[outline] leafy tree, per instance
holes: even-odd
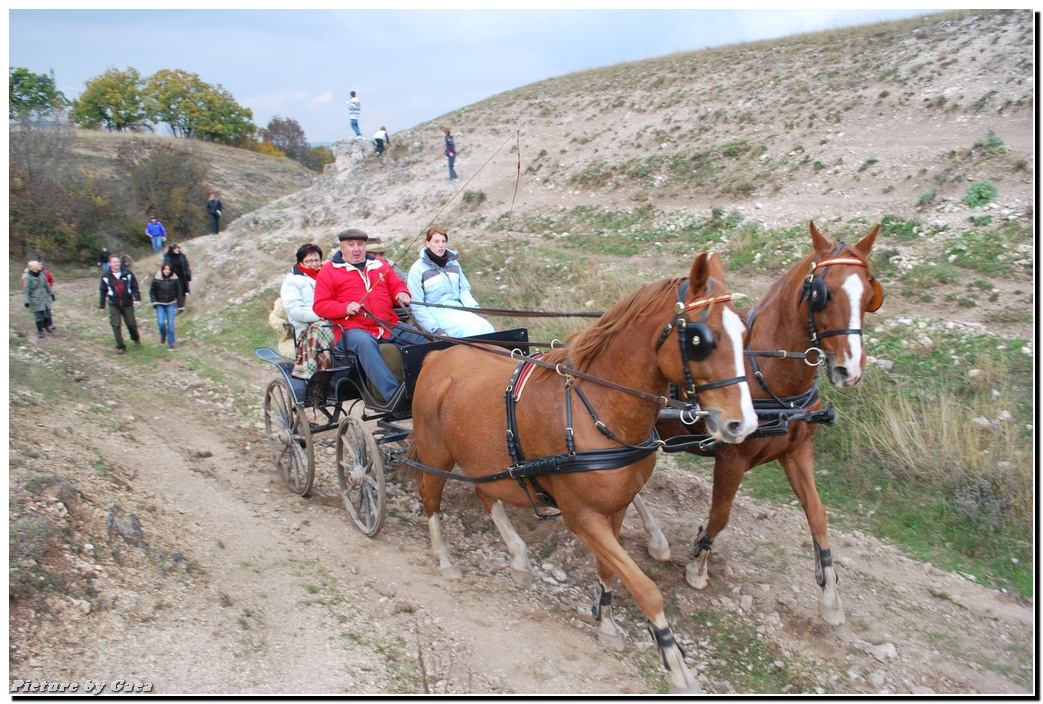
[[[207,109],[204,118],[200,123],[196,136],[199,139],[242,147],[252,139],[257,130],[256,126],[252,121],[252,110],[240,106],[229,93],[220,84],[210,89],[205,101]]]
[[[136,131],[148,128],[147,122],[149,117],[142,100],[142,80],[137,70],[131,67],[124,71],[111,68],[101,75],[86,82],[84,91],[75,102],[69,118],[78,126],[93,129],[103,127],[111,131]]]
[[[69,104],[62,92],[56,89],[53,79],[45,74],[32,74],[27,68],[13,67],[9,69],[9,119],[14,120],[28,119],[34,116],[41,117],[49,116],[61,110]]]
[[[256,127],[252,122],[252,111],[238,105],[231,95],[221,86],[214,87],[202,81],[198,75],[179,70],[164,70],[158,71],[148,79],[145,90],[147,111],[153,121],[167,123],[176,137],[195,138],[241,146],[256,132]]]
[[[293,160],[303,163],[305,156],[309,153],[310,149],[305,133],[297,121],[291,118],[284,119],[276,115],[269,123],[267,127],[258,131],[258,135],[261,140],[267,142]]]

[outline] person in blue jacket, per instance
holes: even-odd
[[[146,235],[150,238],[154,253],[159,254],[163,249],[167,237],[167,233],[162,223],[153,215],[146,227]]]
[[[407,283],[415,303],[426,303],[452,307],[481,308],[470,292],[470,286],[459,263],[459,254],[447,248],[448,236],[445,229],[433,227],[427,230],[426,244],[418,259],[411,267],[407,279]],[[410,309],[417,323],[427,332],[452,337],[464,337],[494,332],[494,328],[487,320],[476,313],[448,308],[435,308],[416,304]]]

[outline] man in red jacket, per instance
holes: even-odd
[[[389,265],[367,254],[366,247],[367,234],[359,229],[349,228],[339,233],[340,249],[322,268],[317,276],[312,309],[317,315],[343,327],[344,333],[335,327],[334,336],[339,346],[356,354],[366,375],[388,403],[392,400],[401,385],[384,362],[379,351],[379,343],[393,343],[401,347],[428,341],[415,328],[387,330],[362,312],[368,312],[375,318],[393,323],[399,321],[393,306],[408,306],[411,299],[408,287]]]

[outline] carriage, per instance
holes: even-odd
[[[293,375],[294,361],[269,348],[255,349],[256,357],[275,366],[280,374],[268,384],[264,402],[265,428],[275,468],[285,487],[294,494],[307,497],[315,479],[315,436],[333,431],[339,490],[353,524],[362,534],[372,538],[382,529],[386,513],[385,466],[401,455],[411,428],[402,424],[410,419],[412,397],[423,360],[430,352],[449,347],[453,342],[437,340],[400,349],[391,343],[380,346],[383,359],[404,385],[404,392],[385,404],[368,381],[355,355],[335,347],[330,350],[333,367],[315,372],[308,380]],[[529,353],[528,332],[524,327],[468,338],[477,341],[493,341],[507,345],[524,355]],[[368,433],[363,423],[376,420],[376,430]],[[357,404],[363,407],[361,415],[352,415],[351,411]]]
[[[448,478],[470,481],[509,549],[511,577],[520,585],[532,584],[527,546],[512,526],[503,505],[537,508],[533,496],[559,510],[565,525],[591,549],[597,560],[598,590],[592,610],[601,644],[623,650],[622,632],[612,619],[612,587],[618,576],[646,616],[665,668],[671,692],[701,692],[668,625],[661,591],[618,543],[624,512],[634,503],[649,527],[638,492],[651,475],[656,450],[705,452],[717,456],[710,523],[700,531],[685,577],[694,588],[706,586],[705,567],[714,536],[725,523],[738,482],[767,442],[804,503],[814,542],[821,615],[828,624],[844,622],[825,527],[824,510],[814,488],[811,437],[815,424],[831,422],[833,416],[814,390],[815,368],[825,365],[831,382],[842,389],[858,384],[865,367],[861,325],[863,313],[879,309],[884,291],[870,273],[868,258],[879,227],[853,246],[827,240],[810,224],[814,251],[792,267],[762,300],[761,312],[783,300],[783,313],[761,317],[775,325],[756,350],[746,346],[756,309],[740,317],[724,278],[724,266],[716,253],[698,254],[687,277],[647,283],[540,360],[527,356],[528,334],[525,329],[489,334],[486,341],[441,340],[402,350],[403,393],[389,407],[379,403],[351,355],[337,355],[335,367],[305,382],[292,376],[293,362],[267,349],[256,350],[259,358],[277,365],[282,375],[269,385],[265,403],[266,426],[276,468],[289,490],[305,496],[314,478],[313,434],[336,428],[337,477],[347,510],[359,530],[372,538],[382,528],[385,508],[384,461],[398,462],[422,470],[418,487],[442,575],[450,580],[462,577],[445,543],[440,516],[443,486]],[[771,362],[802,358],[809,377],[766,368]],[[477,349],[503,338],[519,350],[495,357]],[[754,405],[746,371],[749,367],[771,401]],[[524,407],[518,382],[527,364],[537,367],[528,378]],[[659,551],[648,550],[658,559],[668,559],[669,547],[659,530]],[[345,403],[363,403],[361,420],[343,409]],[[657,426],[668,436],[689,436],[669,445],[658,437]],[[361,422],[376,419],[378,431],[366,435]],[[684,401],[668,397],[670,385],[682,388]],[[790,353],[807,338],[815,346],[802,353]],[[771,385],[751,358],[760,356]]]

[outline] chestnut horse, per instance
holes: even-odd
[[[707,430],[725,444],[737,443],[756,428],[756,416],[743,372],[742,349],[748,332],[731,303],[719,255],[703,253],[694,260],[688,279],[674,278],[647,284],[611,308],[590,327],[568,337],[569,348],[551,351],[540,359],[556,368],[533,368],[521,392],[515,386],[522,368],[516,362],[466,345],[428,354],[418,377],[412,403],[413,429],[405,460],[449,472],[456,464],[467,476],[479,478],[519,464],[519,458],[609,456],[643,446],[650,449],[639,458],[603,464],[595,470],[540,474],[534,484],[513,477],[475,484],[477,494],[509,548],[512,579],[523,585],[532,584],[527,547],[509,521],[503,503],[536,509],[532,496],[544,491],[557,506],[566,526],[595,553],[601,591],[593,607],[602,644],[622,650],[622,633],[611,617],[613,578],[619,576],[651,623],[672,691],[701,691],[669,629],[661,592],[620,545],[618,537],[626,509],[653,471],[658,438],[652,433],[670,383],[688,385],[704,412]],[[439,513],[446,476],[423,471],[418,487],[429,522],[432,547],[445,577],[460,578],[444,541]],[[569,374],[573,371],[630,388],[626,391]]]
[[[817,363],[824,362],[829,380],[840,389],[856,386],[865,372],[866,357],[862,334],[862,321],[865,311],[875,312],[883,302],[883,289],[870,272],[869,255],[879,231],[879,225],[854,246],[828,241],[811,222],[810,231],[814,251],[791,268],[780,280],[773,284],[755,309],[739,311],[750,328],[750,355],[747,359],[747,375],[760,383],[751,384],[760,418],[791,408],[813,413],[823,408],[816,387]],[[710,514],[706,527],[701,526],[695,542],[695,558],[685,568],[688,584],[700,590],[708,585],[707,563],[715,537],[727,526],[731,507],[745,471],[777,459],[804,509],[810,529],[815,555],[815,578],[822,590],[818,612],[825,622],[839,626],[845,619],[830,551],[825,510],[815,487],[812,437],[818,420],[831,421],[831,411],[824,416],[793,416],[784,435],[763,436],[759,431],[740,444],[721,445],[708,451],[693,448],[696,454],[715,456]],[[639,494],[634,503],[650,536],[649,552],[658,559],[669,559],[669,547]],[[663,438],[704,432],[698,423],[690,429],[680,423],[662,422],[656,426]]]

